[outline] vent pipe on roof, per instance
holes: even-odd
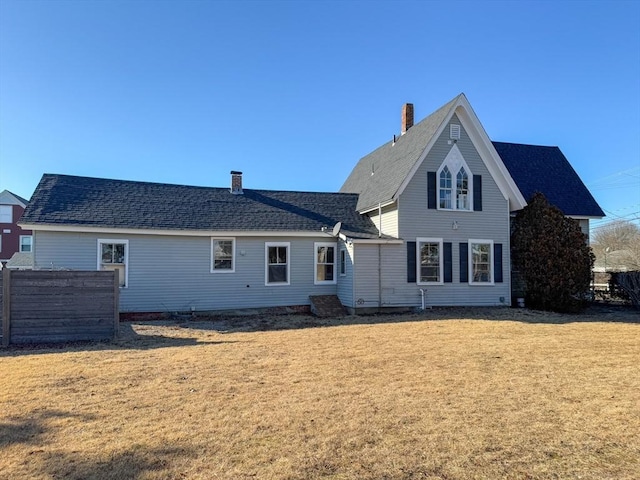
[[[231,171],[231,190],[230,190],[232,194],[243,194],[242,183],[242,172],[238,171]]]
[[[404,135],[408,129],[412,127],[414,123],[414,111],[413,104],[409,103],[405,103],[402,108],[401,121],[401,134]]]

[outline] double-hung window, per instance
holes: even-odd
[[[443,246],[442,239],[436,238],[418,238],[416,243],[418,263],[418,267],[417,276],[419,284],[438,284],[443,283]]]
[[[316,242],[314,244],[315,258],[315,269],[314,284],[336,284],[335,268],[336,258],[335,254],[336,248],[336,243],[330,243]]]
[[[98,270],[117,270],[120,287],[126,287],[128,283],[128,240],[102,239],[98,239]]]
[[[493,284],[494,280],[493,275],[493,241],[489,240],[469,240],[469,278],[471,284]]]
[[[267,242],[265,245],[265,254],[266,258],[265,267],[265,285],[290,285],[290,242]]]
[[[343,247],[340,251],[340,276],[345,276],[346,274],[346,251]]]
[[[22,252],[31,252],[32,250],[32,236],[30,235],[22,235],[20,236],[20,240],[19,251]]]
[[[231,273],[235,271],[235,240],[232,238],[211,238],[211,273]]]

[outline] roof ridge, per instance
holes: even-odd
[[[87,180],[107,182],[115,182],[140,185],[175,187],[209,190],[219,190],[228,191],[229,187],[204,186],[198,185],[177,184],[172,183],[144,181],[124,179],[120,179],[74,175],[49,173],[45,173],[42,177],[59,178],[83,179]],[[259,189],[243,188],[244,191],[260,192],[306,194],[329,195],[358,195],[353,193],[339,192],[314,191],[294,190]]]

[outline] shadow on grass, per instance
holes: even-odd
[[[197,338],[189,338],[175,337],[168,335],[148,334],[141,334],[135,331],[132,323],[124,322],[120,324],[118,337],[112,341],[82,341],[36,344],[17,344],[4,348],[0,348],[0,359],[4,356],[17,356],[38,354],[57,353],[61,351],[93,351],[124,350],[148,350],[161,348],[182,347],[200,345],[213,345],[231,343],[237,343],[238,341],[204,341]],[[178,328],[173,324],[162,322],[163,326],[170,328]],[[148,326],[154,322],[145,322]]]
[[[96,418],[92,415],[81,415],[59,410],[47,410],[42,412],[30,413],[28,417],[9,417],[0,422],[0,449],[13,444],[42,445],[42,441],[41,437],[53,429],[48,424],[50,420],[58,418],[75,418],[81,421],[88,421]]]
[[[136,444],[128,447],[127,451],[115,452],[96,457],[91,457],[79,452],[55,452],[43,455],[30,465],[33,474],[57,478],[62,478],[75,480],[94,479],[128,479],[151,478],[176,478],[162,475],[170,471],[174,473],[174,462],[188,457],[195,458],[196,453],[186,448],[177,447],[149,448],[143,445]],[[178,478],[188,478],[182,475]]]

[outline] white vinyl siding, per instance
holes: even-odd
[[[326,236],[319,233],[318,237],[303,238],[299,237],[291,238],[289,252],[289,275],[290,285],[285,288],[274,288],[270,285],[265,285],[265,242],[280,242],[277,237],[235,237],[235,273],[231,275],[210,274],[211,252],[211,236],[198,237],[136,234],[109,237],[119,241],[127,239],[128,243],[128,286],[120,291],[120,308],[122,312],[170,312],[211,311],[233,309],[309,305],[309,295],[334,295],[338,292],[335,284],[315,285],[313,279],[313,243],[326,240]],[[36,231],[34,235],[34,254],[35,268],[57,269],[96,270],[96,244],[99,234]],[[352,266],[348,263],[346,280],[350,278]],[[347,281],[343,288],[351,288]]]
[[[406,241],[416,241],[420,238],[442,238],[443,243],[452,243],[451,265],[452,283],[445,282],[441,285],[428,285],[426,289],[426,303],[430,306],[497,306],[510,304],[510,254],[509,207],[507,198],[503,196],[465,130],[465,126],[454,116],[451,123],[461,124],[461,137],[456,144],[469,169],[465,168],[471,182],[473,174],[482,176],[482,211],[427,209],[427,172],[437,172],[453,146],[450,142],[448,125],[438,138],[399,199],[398,236]],[[470,239],[487,239],[496,244],[502,244],[502,265],[503,281],[482,288],[468,282],[460,282],[460,260],[459,243],[469,243]],[[420,305],[420,288],[425,288],[417,283],[407,282],[407,259],[406,246],[397,256],[398,265],[403,266],[403,273],[397,274],[395,281],[396,289],[393,297],[387,300],[394,303],[404,302],[408,305]],[[392,245],[383,247],[384,257],[389,259]],[[356,271],[356,281],[360,278]],[[467,264],[472,261],[468,257]]]

